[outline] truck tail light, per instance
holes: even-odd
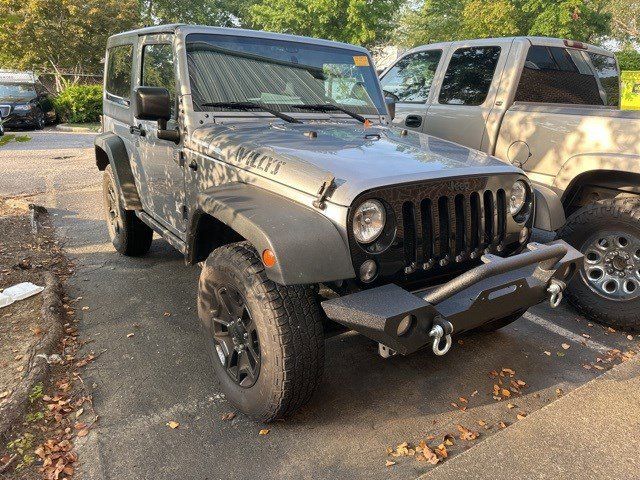
[[[583,43],[578,41],[568,40],[564,40],[564,45],[568,47],[573,48],[587,50],[588,47]]]

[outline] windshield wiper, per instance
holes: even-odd
[[[367,122],[366,118],[359,114],[351,111],[345,108],[331,103],[325,104],[311,104],[307,105],[303,104],[297,105],[292,105],[293,108],[324,112],[335,111],[339,111],[348,115],[362,123]]]
[[[245,111],[254,110],[262,110],[290,123],[303,123],[303,122],[279,111],[271,108],[263,104],[255,102],[211,102],[209,103],[203,103],[202,106],[209,107],[226,108]]]

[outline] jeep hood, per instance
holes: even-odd
[[[317,194],[326,179],[334,176],[336,188],[330,195],[329,201],[348,207],[357,195],[372,188],[389,185],[442,178],[522,172],[518,169],[486,154],[438,138],[415,132],[406,132],[394,127],[377,126],[366,128],[362,125],[342,123],[266,124],[246,123],[242,124],[208,126],[199,128],[192,133],[188,147],[202,154],[228,163],[313,195]]]

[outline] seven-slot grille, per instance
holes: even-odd
[[[506,234],[506,195],[504,189],[499,189],[495,192],[489,190],[468,192],[421,199],[417,201],[407,200],[403,202],[398,216],[399,222],[398,228],[403,240],[404,259],[406,264],[405,273],[410,273],[418,268],[427,270],[437,265],[443,267],[452,262],[458,263],[479,258],[487,247],[500,245]]]
[[[0,105],[0,118],[8,117],[11,111],[11,106],[9,105]]]

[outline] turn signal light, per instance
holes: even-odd
[[[262,253],[262,260],[265,266],[268,267],[273,267],[276,263],[276,258],[274,252],[269,249],[265,249]]]

